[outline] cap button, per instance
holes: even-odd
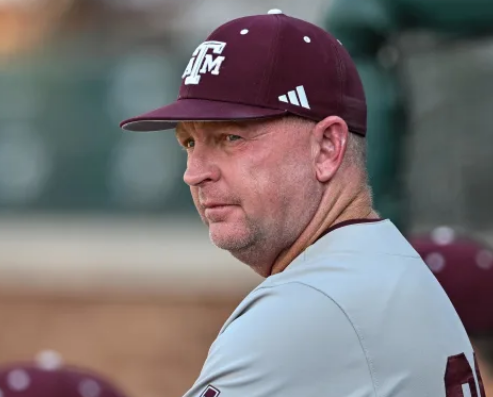
[[[270,15],[277,14],[283,14],[282,10],[278,9],[272,9],[268,11],[269,16]]]

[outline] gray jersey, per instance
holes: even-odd
[[[393,224],[385,220],[380,222],[354,224],[335,229],[320,239],[303,253],[283,272],[268,278],[247,296],[226,322],[212,345],[200,376],[185,397],[391,397],[483,397],[473,351],[467,335],[450,301],[426,265]]]

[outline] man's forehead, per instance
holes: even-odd
[[[239,122],[227,121],[184,121],[177,124],[176,130],[178,133],[183,132],[189,132],[207,130],[214,130],[222,128],[229,128],[233,127],[238,128],[245,128],[245,126],[241,127],[246,123]]]
[[[227,130],[246,131],[257,128],[265,127],[274,123],[278,123],[285,118],[269,118],[267,119],[244,120],[238,121],[187,121],[178,123],[176,129],[176,134],[179,135],[201,132],[211,132]]]

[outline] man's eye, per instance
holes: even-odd
[[[184,143],[183,147],[184,146],[187,149],[193,148],[195,145],[195,141],[192,139],[187,139]]]
[[[230,142],[236,141],[241,139],[243,138],[237,135],[235,135],[230,134],[226,136],[226,140]]]

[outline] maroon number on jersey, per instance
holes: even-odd
[[[481,376],[476,357],[474,354],[474,362],[476,374],[480,389],[478,393],[474,377],[473,371],[465,354],[462,353],[457,355],[449,357],[448,360],[445,375],[445,379],[446,397],[465,397],[462,388],[464,384],[468,384],[471,392],[471,397],[486,397],[484,388]]]

